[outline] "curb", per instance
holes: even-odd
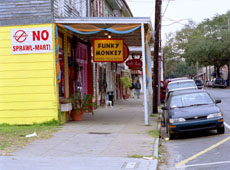
[[[158,164],[158,156],[159,142],[159,137],[155,139],[154,146],[154,153],[153,154],[154,158],[157,158],[152,161],[154,161],[154,165],[153,169],[156,170],[157,170]],[[159,122],[158,127],[157,129],[160,130],[161,125]]]
[[[154,151],[153,155],[155,159],[152,161],[154,161],[154,165],[153,170],[157,170],[158,164],[158,157],[159,143],[159,136],[155,139],[154,146]],[[160,131],[161,125],[161,123],[158,123],[157,128],[158,131]],[[158,107],[159,113],[160,114],[159,117],[161,116],[161,109],[162,108]]]

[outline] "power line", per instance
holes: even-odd
[[[173,21],[172,23],[165,25],[161,25],[165,27],[168,26],[170,26],[174,24],[179,24],[185,26],[187,25],[185,24],[180,23],[180,21],[187,20],[191,19],[192,18],[187,18],[178,20],[176,21],[169,18],[167,18],[168,20]]]
[[[169,5],[170,1],[175,1],[173,0],[168,0],[167,4],[162,15],[161,14],[161,18],[163,18],[166,12]],[[154,11],[154,8],[153,11],[152,10],[150,17]],[[160,21],[158,27],[159,27],[161,23]]]
[[[168,7],[171,0],[168,0],[168,2],[164,11],[161,17],[163,17],[164,16],[166,12]]]
[[[154,3],[154,1],[137,1],[133,0],[135,1],[131,0],[125,0],[127,1],[140,3],[144,2],[145,3],[151,3],[149,2],[153,3],[152,2]],[[166,12],[167,9],[170,2],[171,1],[175,1],[173,0],[168,0],[167,6],[166,7],[162,16],[163,17]],[[151,17],[154,11],[155,11],[154,7],[149,16]]]

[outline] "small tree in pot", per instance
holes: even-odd
[[[93,115],[92,107],[93,105],[92,100],[92,96],[88,94],[85,94],[83,98],[82,97],[81,92],[76,90],[75,95],[73,95],[71,99],[72,105],[73,111],[72,109],[71,115],[73,120],[82,120],[82,116],[84,112],[92,112]]]
[[[126,100],[129,96],[127,91],[132,85],[132,81],[130,77],[126,76],[120,78],[121,83],[125,86],[125,93],[127,94],[123,95],[124,100],[125,98]]]

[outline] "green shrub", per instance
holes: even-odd
[[[128,88],[132,86],[132,81],[130,77],[124,76],[126,77],[121,77],[120,80],[123,85]]]

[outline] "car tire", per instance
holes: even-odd
[[[224,126],[220,128],[217,128],[217,133],[220,134],[224,134],[225,132],[225,127]]]
[[[166,130],[167,130],[167,135],[169,139],[170,140],[175,139],[175,134],[171,132],[170,131],[168,126]]]

